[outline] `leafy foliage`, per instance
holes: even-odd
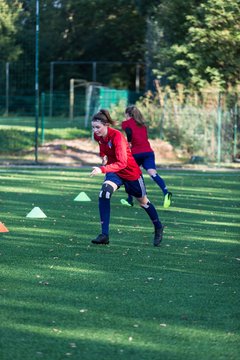
[[[21,11],[21,5],[20,1],[14,0],[10,2],[4,0],[0,0],[0,55],[1,61],[12,61],[17,60],[21,52],[21,46],[17,44],[17,32],[19,28],[18,26],[18,22]]]
[[[104,84],[134,89],[135,71],[134,67],[122,65],[126,62],[137,62],[145,64],[146,68],[141,70],[141,84],[145,81],[147,89],[151,89],[153,77],[161,79],[162,85],[169,85],[173,87],[180,82],[188,87],[201,88],[210,84],[216,84],[226,89],[230,85],[234,85],[240,81],[240,62],[239,58],[240,44],[239,34],[240,12],[239,2],[234,0],[172,0],[152,1],[130,0],[79,0],[59,1],[45,0],[40,2],[40,36],[39,40],[40,52],[40,88],[45,91],[49,88],[49,64],[53,61],[120,61],[122,66],[101,65],[98,71],[98,80]],[[35,0],[0,0],[0,58],[5,61],[17,60],[32,70],[35,57],[34,51],[35,43]],[[71,70],[66,66],[57,70],[57,80],[55,84],[60,91],[69,87],[69,78],[83,78],[92,81],[92,70],[90,64],[71,66]],[[32,72],[31,84],[34,81]],[[26,82],[25,87],[30,87]]]
[[[195,9],[193,8],[194,0],[184,4],[190,8],[185,7],[185,11],[181,12],[180,19],[171,17],[170,23],[175,30],[179,24],[181,29],[176,32],[176,38],[173,37],[174,31],[170,31],[170,36],[166,35],[162,40],[158,37],[160,41],[160,45],[163,44],[163,49],[159,54],[156,50],[156,58],[162,69],[160,72],[156,67],[155,73],[161,76],[167,75],[169,80],[176,84],[180,82],[189,86],[197,88],[202,88],[211,84],[215,84],[223,88],[227,88],[229,84],[234,85],[240,81],[240,62],[239,58],[240,44],[240,30],[239,26],[240,20],[240,4],[234,0],[209,0],[205,2],[200,2]],[[164,20],[159,19],[159,27],[163,27],[165,36],[167,28]],[[176,6],[173,12],[170,6],[163,2],[171,15],[176,11]],[[164,5],[160,5],[160,9],[164,8]],[[178,1],[172,3],[177,5]]]
[[[239,3],[235,1],[214,0],[201,4],[195,16],[188,16],[187,19],[189,25],[186,49],[186,64],[189,72],[192,76],[191,80],[193,84],[198,84],[204,81],[211,83],[215,83],[224,88],[230,84],[236,84],[240,79],[240,60],[238,55],[240,50],[240,10]]]

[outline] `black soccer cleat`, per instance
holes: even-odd
[[[104,234],[99,234],[95,240],[94,238],[91,242],[94,244],[98,244],[103,245],[109,244],[109,236]]]
[[[157,247],[158,246],[160,246],[160,244],[162,241],[164,226],[163,224],[161,228],[156,228],[155,231],[153,243],[153,245]]]

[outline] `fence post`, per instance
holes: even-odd
[[[163,140],[164,136],[163,135],[164,131],[163,131],[165,116],[166,109],[167,103],[167,96],[168,98],[167,94],[165,94],[163,100],[163,105],[162,112],[160,120],[160,131],[159,135],[161,140]]]
[[[140,91],[140,65],[138,64],[136,64],[136,72],[135,85],[135,89],[136,93],[139,93]]]
[[[96,76],[97,68],[97,63],[98,62],[94,61],[92,63],[92,81],[95,82],[96,82],[97,74]]]
[[[36,20],[35,41],[35,162],[38,163],[38,130],[39,110],[39,0],[36,0]]]
[[[221,141],[222,123],[222,115],[221,98],[221,94],[219,91],[218,100],[217,117],[217,123],[218,127],[217,136],[217,145],[218,143],[217,150],[217,160],[218,166],[220,166],[221,158]]]
[[[8,116],[9,112],[9,62],[7,62],[6,65],[6,103],[5,114],[3,115]]]
[[[53,91],[54,75],[54,62],[51,62],[50,65],[50,86],[49,103],[49,117],[52,118],[53,112]]]
[[[70,86],[69,103],[69,118],[71,122],[74,118],[74,79],[72,79],[74,78],[70,79]]]
[[[45,94],[43,91],[41,94],[41,143],[43,146],[44,142],[44,138],[45,122]]]
[[[235,160],[237,155],[237,121],[238,117],[237,110],[238,106],[237,108],[237,102],[234,107],[234,112],[233,117],[234,115],[234,136],[233,153],[233,160]]]

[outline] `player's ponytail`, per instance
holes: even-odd
[[[132,105],[126,108],[125,113],[126,114],[135,120],[136,124],[140,126],[144,126],[145,124],[145,120],[142,114],[138,108],[136,106]]]
[[[109,124],[114,125],[115,121],[111,118],[109,111],[105,109],[102,109],[94,115],[92,121],[101,121],[104,125]]]

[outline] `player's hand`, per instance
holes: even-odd
[[[107,163],[108,159],[106,155],[102,158],[102,164],[104,167]]]
[[[90,177],[95,176],[102,173],[101,169],[98,167],[93,167],[93,169],[90,175]]]

